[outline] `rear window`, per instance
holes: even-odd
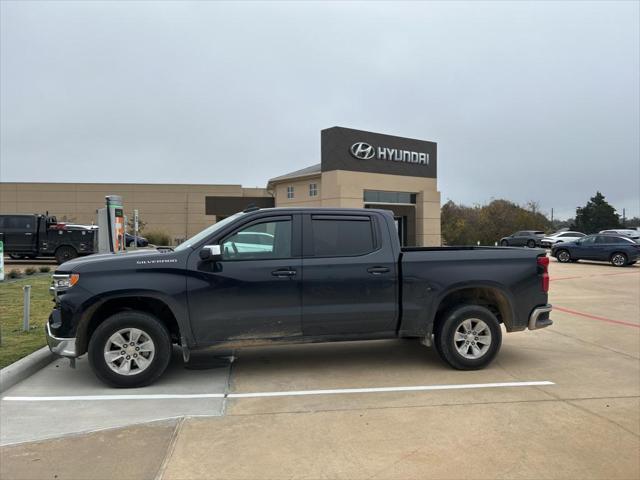
[[[349,256],[363,255],[374,250],[374,241],[371,217],[350,217],[342,219],[334,216],[312,216],[313,255],[322,257]]]

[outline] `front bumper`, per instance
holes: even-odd
[[[60,356],[74,358],[78,356],[76,352],[76,338],[60,338],[53,336],[48,322],[45,327],[46,333],[47,343],[52,353]]]
[[[535,308],[530,315],[528,325],[528,330],[534,330],[544,328],[549,326],[553,324],[553,321],[549,318],[549,314],[552,309],[552,305],[548,304],[543,306]]]

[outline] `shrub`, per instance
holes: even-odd
[[[42,273],[46,273],[50,272],[51,268],[48,266],[41,266],[40,265],[39,270]]]
[[[7,275],[8,278],[13,279],[19,278],[23,275],[22,274],[19,270],[15,269],[13,269],[9,271]]]
[[[149,243],[154,245],[161,246],[168,246],[172,244],[170,235],[165,232],[161,231],[148,231],[145,235]]]
[[[36,269],[32,267],[27,267],[25,270],[25,274],[28,275],[34,275],[32,274],[36,273]]]

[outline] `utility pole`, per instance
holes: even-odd
[[[626,227],[626,210],[627,209],[623,208],[623,215],[622,226],[625,227]]]
[[[551,222],[553,225],[554,217],[554,210],[552,206],[551,211]]]

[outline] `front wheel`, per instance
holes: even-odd
[[[463,305],[447,312],[442,320],[437,326],[435,332],[435,340],[436,348],[441,358],[453,368],[461,370],[474,370],[484,368],[495,358],[501,346],[502,334],[499,321],[491,311],[484,307],[477,305]]]
[[[531,240],[527,241],[527,247],[530,248],[535,248],[536,246],[536,242],[534,240]]]
[[[166,327],[157,319],[153,316],[144,312],[134,311],[125,311],[113,315],[100,324],[91,337],[88,350],[88,358],[95,375],[105,383],[111,386],[128,388],[145,386],[152,383],[162,375],[168,366],[171,356],[171,339]]]
[[[500,245],[504,247],[508,246],[508,241],[504,240],[503,239],[500,243]]]
[[[570,262],[572,260],[569,251],[565,250],[561,250],[556,253],[556,257],[559,262],[564,263]]]
[[[628,259],[626,255],[624,253],[620,252],[616,252],[611,255],[610,261],[613,266],[619,267],[623,267],[628,264]]]

